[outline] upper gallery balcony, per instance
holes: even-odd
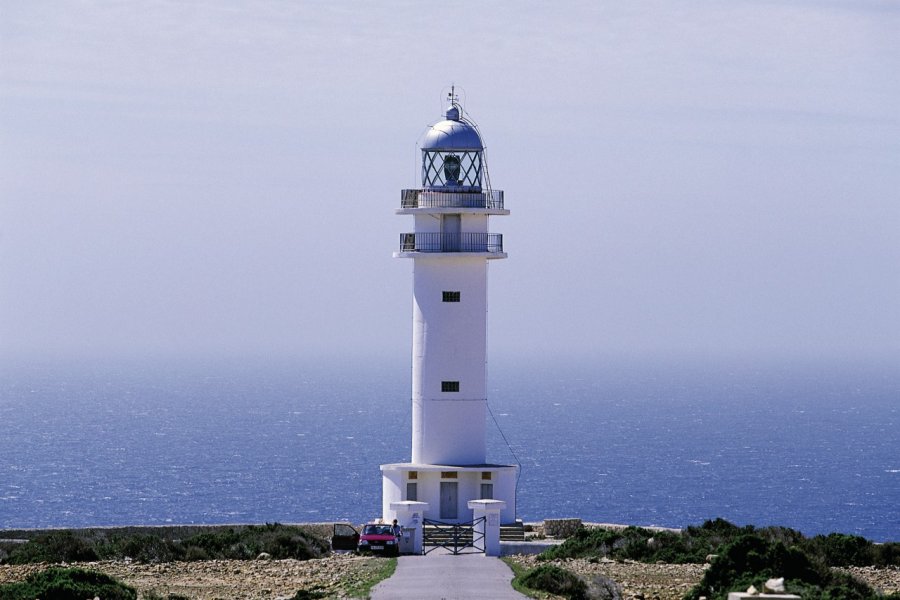
[[[401,191],[401,208],[395,211],[399,214],[414,214],[414,212],[474,212],[501,215],[509,214],[509,211],[504,209],[504,194],[502,190],[473,191],[443,191],[416,189],[406,189]]]

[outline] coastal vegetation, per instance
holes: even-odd
[[[51,598],[55,600],[81,600],[98,597],[108,600],[136,600],[137,594],[135,589],[102,573],[76,568],[67,568],[51,567],[28,576],[25,581],[0,585],[0,597],[4,600],[33,600],[37,598]]]
[[[162,528],[158,531],[119,529],[58,530],[40,533],[26,542],[8,546],[0,556],[0,561],[11,564],[77,562],[88,562],[100,560],[130,560],[150,563],[162,562],[236,559],[241,560],[254,559],[263,553],[274,559],[292,559],[305,560],[322,557],[329,552],[329,543],[324,536],[305,526],[291,526],[276,523],[256,526],[199,529],[184,536],[185,532],[174,528]]]
[[[720,549],[743,536],[752,535],[773,543],[778,542],[801,551],[816,561],[829,567],[872,566],[879,567],[900,566],[900,543],[876,544],[858,536],[835,533],[808,538],[798,531],[783,527],[757,528],[753,526],[740,527],[722,519],[715,519],[698,526],[688,527],[680,532],[631,527],[620,529],[580,528],[562,544],[546,551],[539,557],[544,560],[575,558],[603,558],[679,564],[708,562],[707,558],[718,553]]]
[[[756,528],[752,526],[739,527],[720,518],[679,532],[631,527],[619,529],[580,528],[562,544],[546,551],[537,558],[546,564],[521,575],[520,582],[535,581],[545,589],[555,581],[568,581],[567,577],[555,571],[537,573],[544,566],[552,566],[549,561],[573,559],[679,564],[711,563],[700,583],[685,596],[685,600],[698,600],[701,596],[713,600],[724,599],[730,591],[746,590],[752,585],[760,590],[767,579],[783,577],[788,592],[798,593],[806,600],[873,600],[900,596],[885,596],[835,568],[860,567],[900,567],[900,543],[875,544],[861,537],[842,534],[821,535],[809,538],[797,531],[781,527]],[[594,597],[589,593],[585,596],[570,585],[570,593],[554,592],[569,598]]]
[[[338,556],[330,553],[331,524],[285,525],[274,523],[258,526],[195,526],[103,528],[64,530],[24,530],[0,532],[0,562],[24,574],[0,583],[0,600],[51,598],[62,600],[92,598],[133,599],[128,585],[137,586],[137,597],[146,600],[184,600],[195,597],[196,586],[209,583],[208,597],[236,597],[247,592],[264,579],[266,587],[294,600],[368,597],[372,587],[393,573],[397,564],[396,559]],[[160,578],[154,569],[163,564],[166,577]],[[60,569],[60,564],[75,566],[79,569]]]
[[[713,561],[700,583],[690,591],[684,600],[698,600],[703,597],[713,600],[724,600],[730,591],[747,590],[751,585],[762,591],[765,581],[776,578],[784,578],[784,585],[787,592],[797,594],[807,600],[875,600],[884,598],[862,582],[830,568],[817,557],[808,555],[797,546],[787,546],[784,542],[768,540],[758,535],[746,534],[725,546]]]
[[[547,563],[525,573],[520,580],[521,584],[530,589],[543,591],[568,598],[572,600],[582,600],[587,598],[587,584],[581,578],[567,570]]]

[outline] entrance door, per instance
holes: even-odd
[[[440,487],[440,519],[458,519],[458,514],[457,510],[458,502],[458,482],[441,482]]]
[[[460,251],[461,225],[461,216],[457,214],[448,214],[443,216],[442,221],[442,237],[443,239],[442,250],[446,252],[456,252]]]

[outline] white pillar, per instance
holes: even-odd
[[[486,556],[500,556],[500,513],[506,506],[506,501],[481,499],[469,501],[468,508],[473,510],[473,518],[475,522],[475,537],[482,536]]]
[[[390,502],[390,509],[395,512],[398,523],[403,529],[403,536],[401,540],[401,549],[412,554],[422,554],[423,550],[423,522],[424,512],[428,509],[429,504],[425,502],[408,501]]]

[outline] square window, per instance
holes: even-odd
[[[459,381],[442,381],[441,386],[441,392],[459,392]]]
[[[492,473],[488,471],[486,472],[482,472],[481,475],[481,479],[484,480],[491,480],[492,478]]]
[[[443,291],[443,302],[460,302],[460,297],[461,293],[458,291]]]
[[[417,471],[409,471],[408,474],[408,479],[412,480],[416,480],[418,475]]]
[[[456,479],[457,477],[457,472],[453,471],[443,471],[445,472],[441,472],[441,478],[444,479]]]

